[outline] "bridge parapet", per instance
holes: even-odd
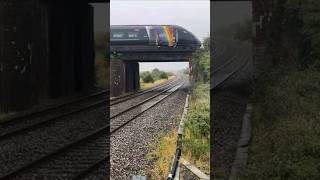
[[[192,52],[187,53],[185,52],[180,52],[176,53],[119,53],[115,55],[111,55],[112,57],[116,57],[124,61],[139,62],[188,62],[189,60],[192,56]]]

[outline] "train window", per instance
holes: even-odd
[[[129,32],[128,35],[129,38],[137,38],[138,36],[138,32]]]
[[[122,32],[117,32],[113,33],[113,36],[111,37],[116,38],[123,38],[124,37],[124,33]]]
[[[150,43],[158,43],[158,39],[156,30],[152,28],[149,28],[147,32],[148,32],[149,38]]]

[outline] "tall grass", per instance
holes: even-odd
[[[148,170],[147,175],[149,180],[150,179],[154,180],[165,179],[168,175],[169,171],[175,151],[175,146],[177,138],[177,129],[175,128],[172,132],[166,133],[161,134],[159,137],[158,141],[157,141],[151,145],[152,151],[147,154],[147,161],[152,164],[152,168]]]
[[[274,67],[266,78],[265,78],[258,83],[259,87],[253,99],[254,109],[252,122],[253,128],[251,145],[249,151],[249,159],[247,169],[243,174],[241,179],[248,180],[254,180],[258,179],[265,180],[273,179],[278,180],[286,179],[295,180],[316,180],[320,179],[320,73],[311,69],[300,71],[294,68],[280,67]]]
[[[189,109],[185,126],[185,131],[183,139],[183,149],[182,156],[190,161],[203,171],[209,174],[210,170],[210,84],[205,84],[199,83],[193,85],[190,97],[189,105]]]
[[[156,139],[156,140],[150,144],[148,144],[149,148],[151,149],[149,153],[147,154],[146,158],[150,168],[148,168],[146,174],[148,178],[153,180],[166,179],[168,175],[174,154],[175,154],[177,137],[177,127],[172,127],[172,130],[169,132],[164,132],[154,139]],[[174,124],[178,124],[177,123],[181,118],[181,114],[175,114],[173,117]]]
[[[191,162],[203,171],[209,175],[210,169],[210,119],[209,115],[210,111],[210,97],[210,84],[200,84],[200,83],[193,86],[189,101],[189,109],[185,126],[185,130],[183,138],[183,149],[182,156],[186,159]],[[166,179],[172,160],[174,154],[176,149],[177,128],[173,128],[172,132],[161,134],[154,143],[150,145],[151,149],[147,156],[147,160],[153,167],[147,171],[148,178],[157,180],[160,179]],[[180,121],[181,115],[177,115],[175,118],[176,121]]]

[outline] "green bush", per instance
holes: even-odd
[[[210,150],[209,144],[210,140],[210,96],[210,84],[194,84],[192,88],[190,99],[189,110],[187,116],[187,120],[185,126],[187,130],[191,134],[186,134],[184,140],[184,145],[186,149],[191,151],[195,158],[199,158],[203,154],[208,154]]]
[[[153,83],[154,82],[154,78],[153,78],[152,74],[148,73],[150,74],[146,74],[143,78],[143,81],[146,83]]]
[[[145,71],[140,73],[140,77],[143,81],[143,82],[147,83],[152,82],[152,83],[157,80],[162,79],[168,79],[168,77],[174,75],[173,73],[169,72],[160,71],[160,70],[156,68],[154,69],[150,72],[151,71]]]
[[[162,79],[168,79],[168,76],[166,72],[161,72],[159,76],[161,80]]]

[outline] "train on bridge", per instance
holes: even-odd
[[[126,52],[130,51],[137,52],[164,51],[164,52],[168,51],[172,52],[173,51],[194,51],[201,47],[201,41],[196,38],[193,34],[184,28],[180,26],[176,25],[111,25],[110,42],[110,48],[111,52]]]
[[[111,96],[118,96],[124,93],[133,92],[138,90],[140,86],[139,84],[140,80],[139,75],[139,62],[190,62],[191,59],[194,52],[201,47],[201,41],[196,38],[192,33],[180,26],[174,25],[112,25],[110,32],[110,64],[112,72],[111,73],[110,92]]]

